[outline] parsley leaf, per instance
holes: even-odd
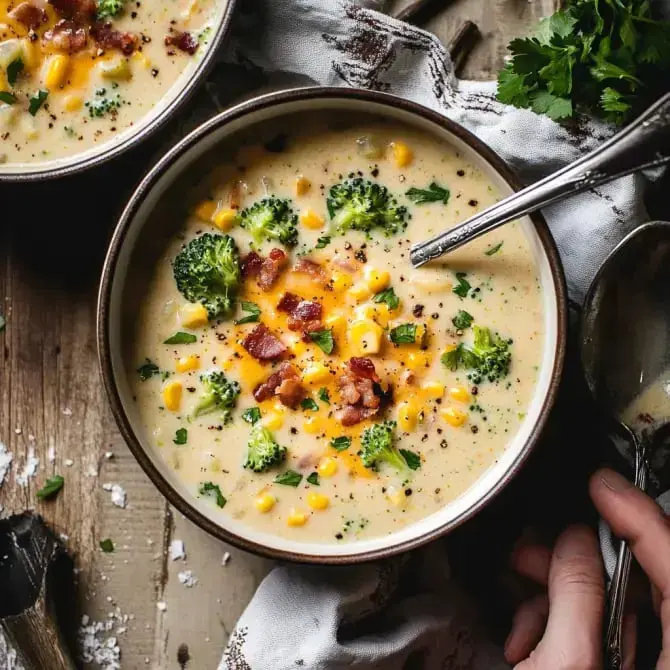
[[[331,354],[334,349],[334,340],[332,330],[328,329],[321,330],[310,332],[309,335],[310,339],[317,344],[322,351],[327,354]]]
[[[317,243],[315,247],[317,249],[322,249],[329,245],[331,241],[331,236],[326,236],[318,237],[317,242]]]
[[[462,298],[466,298],[471,288],[471,284],[467,281],[465,272],[457,272],[455,275],[457,281],[457,285],[452,288],[453,292],[457,295]]]
[[[53,498],[63,487],[64,483],[64,478],[60,475],[55,475],[52,477],[48,478],[44,487],[37,492],[37,497],[42,500]]]
[[[389,334],[389,337],[392,343],[396,345],[407,344],[412,344],[416,341],[417,329],[417,325],[408,323],[406,324],[402,324],[392,329]]]
[[[406,196],[413,202],[416,204],[423,204],[433,202],[441,202],[446,205],[448,203],[450,195],[450,191],[446,188],[439,186],[436,182],[432,182],[427,189],[421,189],[413,187],[406,192]]]
[[[0,91],[0,102],[10,105],[14,104],[17,100],[16,96],[9,92],[5,91]]]
[[[319,390],[318,395],[318,397],[322,402],[326,404],[330,404],[330,397],[327,388],[323,387]]]
[[[409,450],[403,449],[398,449],[404,458],[409,468],[413,470],[418,470],[421,466],[421,459],[419,455]]]
[[[183,445],[187,443],[188,433],[187,429],[183,428],[179,428],[176,432],[173,440],[174,444],[179,445]]]
[[[251,407],[244,411],[241,415],[243,420],[252,425],[256,424],[261,418],[261,413],[259,407]]]
[[[8,83],[12,86],[15,84],[19,74],[24,68],[24,64],[21,58],[17,58],[9,63],[6,69],[7,79]]]
[[[303,476],[299,473],[293,470],[289,470],[285,472],[277,475],[274,480],[274,483],[294,487],[294,488],[298,486],[302,480]]]
[[[452,322],[455,327],[460,330],[464,330],[470,327],[474,319],[471,314],[463,310],[459,310],[455,317],[452,318]]]
[[[49,90],[39,89],[29,100],[29,106],[28,110],[31,115],[35,116],[46,100],[49,94]]]
[[[110,538],[100,540],[99,545],[101,549],[104,553],[110,553],[114,552],[115,547],[113,542]]]
[[[340,436],[331,440],[330,446],[338,452],[346,450],[351,446],[351,438],[346,436]]]
[[[197,336],[193,334],[180,331],[175,333],[162,343],[171,345],[174,344],[191,344],[197,342]]]
[[[398,308],[400,302],[398,297],[395,293],[393,288],[391,287],[376,294],[373,298],[373,302],[378,304],[383,303],[387,305],[390,310],[394,310]]]
[[[227,501],[221,491],[220,487],[210,481],[208,482],[203,482],[200,486],[198,491],[200,495],[206,495],[215,498],[216,504],[218,507],[222,508],[226,505]]]
[[[444,352],[441,357],[441,363],[451,371],[456,371],[458,368],[461,361],[462,355],[463,346],[464,345],[460,344],[449,350]]]
[[[502,242],[501,242],[496,245],[492,247],[491,247],[484,252],[486,256],[492,256],[496,254],[502,248],[504,243]]]
[[[319,476],[317,472],[312,472],[306,479],[306,481],[310,484],[315,486],[319,486],[320,485],[320,481]]]
[[[233,322],[237,325],[239,325],[258,322],[260,320],[261,310],[258,305],[252,302],[245,301],[241,301],[240,306],[243,311],[247,313],[247,315],[240,319]]]
[[[311,398],[304,398],[300,404],[302,409],[314,411],[318,411],[319,408],[317,403]]]
[[[145,381],[149,379],[153,376],[159,374],[160,372],[159,368],[154,362],[147,358],[145,363],[138,367],[136,371],[139,373],[141,381]]]

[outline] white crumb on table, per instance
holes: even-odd
[[[64,460],[64,464],[68,467],[72,467],[74,463],[74,462],[72,459],[68,458]]]
[[[15,478],[17,483],[22,487],[26,487],[29,479],[35,476],[39,465],[40,460],[35,455],[35,449],[31,445],[28,450],[28,455],[25,463],[22,469],[18,472],[16,474]]]
[[[66,407],[62,409],[62,414],[65,416],[72,416],[73,412],[71,408],[67,407]]]
[[[186,570],[178,573],[177,577],[179,582],[183,585],[187,587],[192,587],[198,583],[198,579],[194,576],[191,570]]]
[[[170,547],[170,557],[172,561],[180,560],[184,560],[186,557],[185,548],[184,544],[182,540],[176,539],[171,542]]]
[[[115,635],[110,634],[118,621],[122,621],[126,618],[111,612],[109,619],[104,622],[91,620],[87,615],[83,615],[78,632],[78,637],[81,659],[85,663],[93,663],[103,670],[120,670],[121,666],[120,661],[121,652]]]
[[[226,566],[230,560],[231,559],[231,555],[230,552],[225,552],[222,557],[222,562],[220,563],[224,566]]]
[[[113,504],[121,508],[125,508],[127,503],[127,496],[126,492],[120,485],[111,483],[104,483],[102,488],[106,491],[111,493],[111,500]]]
[[[167,607],[167,603],[164,601],[158,601],[156,604],[157,609],[162,612],[166,611]]]
[[[54,463],[56,458],[55,449],[53,445],[48,448],[47,454],[47,458],[49,462],[50,463]]]
[[[1,487],[8,472],[11,466],[13,455],[8,449],[4,443],[0,441],[0,487]]]

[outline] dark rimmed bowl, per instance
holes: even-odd
[[[123,213],[114,234],[104,267],[98,303],[97,337],[103,379],[117,423],[134,456],[163,495],[185,516],[214,536],[246,550],[274,558],[312,563],[347,564],[382,558],[419,547],[449,532],[479,511],[511,480],[536,444],[555,400],[564,362],[567,320],[565,281],[557,250],[545,221],[538,213],[520,220],[534,257],[541,285],[545,315],[543,356],[534,395],[521,428],[497,462],[462,496],[432,515],[387,536],[348,544],[302,543],[259,532],[229,517],[189,493],[146,440],[134,405],[124,357],[128,348],[127,333],[137,315],[141,291],[134,290],[137,281],[147,282],[153,266],[148,256],[160,253],[150,227],[168,221],[176,203],[170,202],[182,192],[178,184],[195,164],[216,147],[218,152],[232,136],[249,132],[250,127],[300,112],[328,113],[346,111],[392,119],[416,127],[452,143],[464,156],[484,171],[504,197],[521,186],[510,169],[498,155],[464,128],[429,109],[391,95],[355,89],[305,88],[269,94],[244,103],[220,114],[194,131],[159,161],[141,183]]]
[[[160,130],[179,111],[195,92],[213,66],[217,52],[222,45],[229,29],[236,0],[217,0],[215,19],[217,27],[205,50],[199,50],[198,59],[187,66],[177,80],[161,99],[157,101],[153,109],[132,126],[101,145],[68,157],[42,162],[0,165],[0,183],[31,182],[39,182],[79,173],[107,162],[119,156]]]

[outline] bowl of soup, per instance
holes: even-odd
[[[166,3],[159,0],[144,0],[140,3],[129,0],[0,0],[0,180],[30,180],[60,176],[85,169],[118,155],[161,126],[175,112],[201,82],[228,27],[234,0],[176,0]]]
[[[417,270],[410,265],[410,246],[452,226],[518,188],[513,174],[500,158],[465,129],[426,108],[386,94],[346,89],[301,89],[262,96],[219,115],[184,139],[144,179],[120,219],[105,263],[99,299],[98,336],[103,377],[116,419],[133,453],[160,491],[185,515],[218,538],[270,557],[309,562],[348,563],[383,557],[417,547],[448,532],[481,509],[514,475],[537,441],[556,394],[564,357],[566,318],[564,277],[550,232],[540,216],[525,217]]]

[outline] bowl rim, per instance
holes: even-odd
[[[223,15],[216,31],[208,45],[205,53],[196,66],[192,74],[181,89],[166,106],[151,122],[128,135],[123,141],[116,144],[111,141],[101,145],[100,151],[85,158],[74,159],[61,167],[38,169],[39,163],[34,163],[35,169],[12,173],[3,173],[0,165],[0,183],[25,183],[46,181],[77,174],[111,161],[155,134],[159,130],[190,100],[203,80],[212,69],[216,55],[229,31],[233,14],[237,0],[227,0]]]
[[[269,547],[238,535],[207,518],[175,490],[156,468],[134,432],[124,409],[113,371],[110,337],[110,303],[118,256],[136,212],[146,196],[175,160],[221,126],[248,114],[277,105],[299,101],[331,99],[365,101],[396,107],[434,123],[462,140],[491,166],[514,191],[523,187],[514,172],[499,155],[463,126],[422,105],[391,94],[363,89],[330,87],[307,87],[272,92],[241,103],[217,115],[194,130],[163,156],[141,181],[122,213],[111,240],[103,267],[98,297],[96,326],[99,361],[103,382],[117,426],[139,464],[162,495],[184,516],[214,537],[238,548],[269,558],[299,563],[337,565],[356,564],[389,557],[421,547],[447,534],[482,510],[513,479],[536,445],[556,400],[565,360],[568,316],[566,283],[562,265],[554,239],[543,217],[539,212],[530,215],[550,268],[557,308],[556,321],[556,352],[547,390],[535,423],[523,448],[510,468],[475,504],[450,521],[397,544],[364,552],[334,555],[299,553],[286,549]]]

